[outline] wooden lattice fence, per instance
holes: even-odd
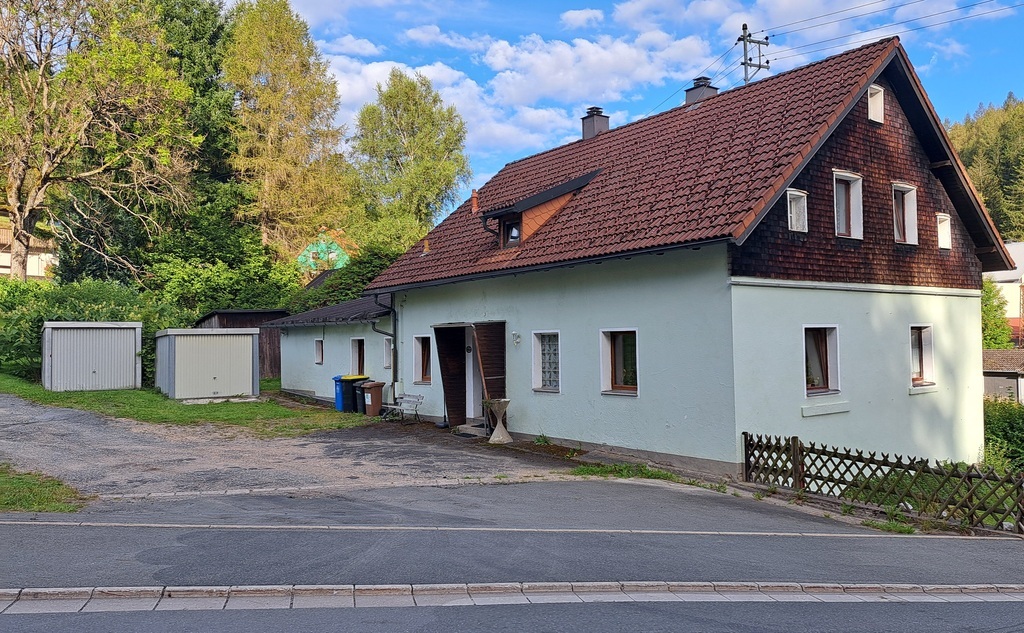
[[[963,527],[1010,531],[1024,535],[1024,473],[999,475],[994,469],[961,464],[946,463],[933,465],[927,460],[811,444],[804,444],[796,437],[761,436],[744,432],[744,479],[749,482],[778,486],[885,507],[896,507],[906,514],[947,522]]]

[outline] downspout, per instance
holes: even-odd
[[[372,331],[391,338],[392,342],[391,358],[392,378],[392,399],[396,396],[395,390],[398,382],[398,358],[397,347],[398,343],[396,334],[398,321],[397,312],[394,307],[395,296],[391,292],[391,306],[386,306],[378,302],[378,294],[373,295],[374,304],[381,308],[387,309],[392,320],[392,328],[395,332],[388,332],[378,329],[375,322],[370,323]]]

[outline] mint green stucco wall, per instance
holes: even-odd
[[[716,245],[697,250],[679,251],[521,275],[414,290],[397,294],[401,382],[405,391],[426,396],[421,412],[441,417],[444,398],[435,351],[431,385],[414,384],[414,337],[432,334],[431,326],[445,323],[491,321],[506,321],[508,421],[510,431],[732,463],[737,463],[733,389],[731,303],[724,246]],[[637,329],[639,389],[636,397],[601,394],[601,330]],[[560,340],[561,392],[556,394],[534,392],[532,383],[534,331],[558,331]],[[520,334],[520,344],[514,347],[511,333]]]
[[[971,291],[897,287],[858,287],[860,291],[838,284],[784,284],[792,287],[747,286],[752,280],[737,279],[732,291],[737,431],[799,436],[803,441],[937,459],[977,461],[983,443],[981,347],[979,293]],[[838,328],[840,394],[806,397],[804,376],[803,325],[832,324]],[[909,330],[912,323],[932,325],[935,388],[911,389],[911,359]],[[836,412],[823,415],[812,414],[831,410]]]
[[[364,370],[372,379],[391,384],[391,369],[384,369],[384,337],[371,329],[370,325],[365,323],[349,324],[283,328],[280,336],[282,389],[310,393],[318,397],[334,400],[334,385],[333,376],[350,374],[352,366],[351,338],[364,338]],[[314,339],[324,339],[324,364],[314,363]],[[390,332],[390,319],[383,319],[377,328]]]

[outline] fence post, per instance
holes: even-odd
[[[797,436],[790,437],[790,453],[793,485],[794,489],[799,491],[804,489],[804,471],[801,442]]]
[[[750,480],[751,457],[750,436],[750,432],[742,432],[743,444],[743,466],[742,473],[744,482],[749,482]]]

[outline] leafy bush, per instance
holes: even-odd
[[[400,256],[403,252],[391,247],[370,245],[363,248],[360,253],[351,259],[346,266],[332,273],[319,287],[297,293],[286,305],[286,309],[293,314],[331,305],[358,298],[369,283]]]
[[[1010,466],[1014,471],[1024,471],[1024,405],[1008,398],[986,398],[984,404],[986,451],[986,460],[991,454]]]
[[[143,376],[145,384],[152,384],[155,364],[155,332],[161,329],[189,325],[189,315],[173,304],[162,302],[149,294],[141,295],[135,290],[115,282],[103,281],[84,281],[61,285],[41,284],[32,287],[33,282],[6,281],[0,288],[0,302],[4,302],[4,309],[0,311],[0,371],[27,378],[38,379],[41,371],[41,341],[43,324],[47,321],[141,321],[143,325]],[[18,284],[26,284],[25,288],[14,288]]]

